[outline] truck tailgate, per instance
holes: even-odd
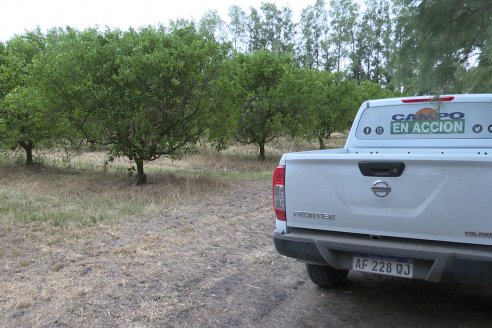
[[[306,152],[286,155],[286,200],[287,226],[291,227],[367,234],[377,236],[388,236],[492,245],[492,198],[488,199],[492,192],[492,158],[483,153],[456,154],[443,156],[439,151],[434,154],[371,154]],[[400,162],[404,164],[404,170],[399,177],[364,176],[359,167],[360,162],[373,163]],[[378,180],[384,181],[391,190],[376,195],[372,188]]]

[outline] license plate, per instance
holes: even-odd
[[[352,269],[358,271],[374,273],[385,275],[401,277],[408,278],[413,278],[413,273],[414,265],[412,259],[393,257],[387,257],[370,255],[362,254],[354,254],[353,261]]]

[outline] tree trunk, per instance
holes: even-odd
[[[147,182],[147,178],[145,172],[144,174],[144,169],[143,164],[144,164],[142,159],[135,159],[135,161],[137,168],[137,180],[136,184],[139,185],[146,184]]]
[[[260,161],[264,161],[266,159],[265,152],[265,144],[261,143],[259,145],[259,154],[257,158]]]
[[[319,149],[321,150],[326,149],[323,138],[322,137],[318,137],[319,143]]]
[[[25,161],[26,166],[30,166],[34,164],[33,157],[33,141],[31,140],[27,141],[27,142],[23,140],[21,141],[19,141],[19,145],[25,150],[26,154],[26,163]]]

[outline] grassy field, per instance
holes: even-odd
[[[134,186],[134,179],[128,176],[127,169],[131,166],[130,162],[120,159],[109,165],[105,165],[105,153],[99,152],[73,154],[68,160],[65,154],[49,151],[37,153],[38,166],[26,168],[21,164],[22,160],[11,157],[4,157],[0,167],[0,213],[3,223],[11,221],[19,222],[48,221],[55,225],[59,225],[69,221],[79,224],[92,224],[102,220],[113,219],[127,219],[131,217],[154,215],[174,204],[186,202],[188,198],[221,189],[226,181],[245,178],[262,179],[267,178],[271,173],[272,161],[259,163],[252,159],[224,154],[219,154],[208,151],[188,156],[182,160],[172,162],[166,158],[149,163],[145,167],[150,182],[145,186]]]
[[[50,151],[38,151],[35,156],[39,164],[31,168],[25,168],[22,164],[22,158],[11,155],[0,157],[0,222],[49,222],[55,225],[61,225],[68,221],[83,225],[116,218],[125,219],[159,214],[163,209],[187,202],[190,197],[198,197],[223,188],[231,182],[245,180],[269,180],[282,152],[313,149],[315,144],[278,142],[267,146],[268,159],[260,163],[256,159],[257,148],[250,146],[237,145],[221,152],[203,146],[197,154],[186,155],[182,160],[173,161],[163,158],[146,164],[145,169],[150,181],[146,186],[136,187],[127,172],[132,163],[124,159],[118,159],[109,165],[105,165],[106,157],[104,152],[89,152],[72,154]],[[344,139],[332,139],[331,147],[342,146]]]

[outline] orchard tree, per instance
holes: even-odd
[[[311,106],[309,107],[310,117],[307,136],[318,140],[320,149],[326,149],[324,141],[330,138],[333,133],[338,132],[343,133],[349,129],[354,116],[357,109],[360,104],[357,100],[357,85],[355,81],[345,79],[340,73],[334,74],[324,71],[314,73],[313,77],[315,85],[311,92],[310,96],[312,99]]]
[[[109,159],[124,156],[135,162],[137,173],[137,184],[144,184],[147,180],[144,171],[144,162],[151,161],[163,156],[178,158],[184,153],[193,150],[196,142],[207,131],[208,119],[224,108],[220,103],[212,103],[211,95],[215,89],[215,81],[220,74],[220,68],[227,50],[214,41],[201,36],[192,25],[184,28],[176,27],[167,32],[163,29],[147,28],[125,32],[88,30],[81,32],[70,30],[61,37],[54,48],[54,56],[46,56],[43,66],[45,91],[51,94],[50,99],[58,112],[63,113],[68,123],[87,140],[109,146]]]
[[[15,148],[19,145],[26,153],[26,165],[33,165],[33,148],[35,143],[42,142],[47,142],[51,134],[50,127],[44,119],[46,115],[44,103],[39,91],[33,84],[32,67],[35,60],[45,49],[45,36],[38,30],[14,37],[8,41],[5,48],[2,44],[3,51],[0,68],[0,113],[2,141],[0,143],[0,147]]]
[[[323,82],[319,81],[318,77],[322,74],[320,71],[305,68],[293,67],[289,67],[283,75],[279,85],[279,94],[282,95],[281,102],[284,109],[282,120],[283,124],[284,135],[288,136],[293,139],[298,137],[308,139],[312,139],[312,124],[313,114],[319,100],[314,95],[320,92],[320,88],[324,87]]]
[[[239,73],[237,60],[231,58],[227,58],[220,64],[220,74],[214,81],[209,90],[207,99],[208,105],[215,110],[211,110],[207,118],[207,128],[206,133],[207,141],[218,151],[223,150],[230,146],[231,142],[237,140],[236,135],[238,127],[240,100],[244,93],[242,89],[241,81],[237,78]]]
[[[326,148],[325,140],[330,138],[333,133],[338,132],[343,133],[349,130],[358,109],[362,102],[369,99],[384,98],[394,96],[393,93],[373,82],[365,81],[359,85],[356,81],[345,78],[343,74],[331,72],[296,68],[290,70],[283,76],[290,76],[284,79],[281,88],[282,99],[286,113],[283,118],[285,129],[295,136],[301,136],[308,140],[318,140],[320,149]]]
[[[21,35],[17,35],[13,37],[3,45],[0,46],[0,96],[4,96],[12,90],[19,86],[24,86],[28,84],[30,77],[30,67],[35,57],[39,55],[45,48],[45,37],[38,29]]]
[[[312,106],[308,108],[311,111],[308,131],[312,132],[311,136],[319,141],[320,150],[325,148],[324,140],[330,138],[332,134],[336,132],[343,133],[349,130],[360,106],[366,100],[392,97],[397,96],[393,92],[376,83],[368,81],[363,81],[360,85],[353,80],[347,79],[341,74],[334,74],[327,72],[317,72],[316,85],[309,97],[312,97]]]
[[[266,159],[265,150],[265,145],[273,140],[282,133],[282,127],[286,110],[282,100],[283,96],[279,87],[285,73],[291,66],[291,61],[289,56],[280,54],[276,54],[268,51],[256,51],[255,53],[246,55],[242,54],[238,55],[234,58],[235,66],[235,84],[240,90],[233,94],[238,112],[238,126],[236,134],[238,141],[247,144],[256,144],[259,148],[258,160],[262,161]]]
[[[215,82],[221,74],[220,69],[228,49],[209,39],[204,39],[191,26],[166,33],[149,28],[138,32],[132,31],[123,34],[119,43],[119,52],[117,56],[118,72],[113,78],[115,84],[113,100],[115,104],[108,107],[109,111],[104,114],[107,119],[104,129],[112,142],[111,154],[117,156],[125,156],[136,162],[139,183],[146,183],[146,177],[143,170],[143,161],[151,161],[163,156],[178,158],[185,152],[192,151],[196,142],[207,130],[209,118],[219,114],[223,108],[220,103],[212,103],[211,95],[215,89]]]

